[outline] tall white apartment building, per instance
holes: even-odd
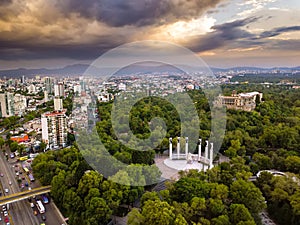
[[[13,116],[15,115],[14,108],[14,97],[13,93],[7,92],[5,93],[1,93],[0,96],[0,117],[8,117]]]
[[[74,87],[74,92],[79,95],[81,94],[82,88],[81,90],[81,85],[79,84],[75,84]]]
[[[59,83],[54,85],[54,96],[57,96],[64,97],[65,94],[64,83],[60,82]]]
[[[22,116],[25,112],[27,108],[27,101],[26,97],[20,94],[15,94],[14,97],[14,111],[15,115],[20,116]]]
[[[61,111],[63,108],[63,103],[62,99],[58,98],[60,97],[55,97],[54,102],[54,111]]]
[[[46,143],[47,143],[49,148],[51,149],[56,148],[65,147],[67,143],[67,120],[66,111],[65,109],[60,111],[49,112],[42,114],[41,118],[42,130],[42,140]]]

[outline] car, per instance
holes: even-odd
[[[45,204],[49,203],[49,199],[44,193],[41,197],[44,204]]]
[[[10,225],[9,221],[7,224],[6,222],[6,225]]]
[[[26,181],[25,186],[28,187],[28,182],[27,183]]]
[[[17,176],[19,176],[19,172],[17,170],[16,175]]]
[[[12,183],[13,182],[9,181],[9,185],[12,185]]]
[[[2,207],[3,212],[4,211],[6,211],[6,206],[4,204]]]
[[[12,159],[15,157],[14,153],[11,153],[10,155],[10,159],[11,157]]]
[[[4,219],[5,223],[8,223],[9,221],[8,215],[7,217],[6,215]]]
[[[35,212],[33,212],[35,216],[39,213],[35,210],[33,211]]]
[[[8,188],[5,188],[5,193],[8,193],[9,192]]]
[[[0,216],[0,221],[2,221],[2,218]]]
[[[24,188],[24,184],[22,182],[21,187],[22,190]]]
[[[46,217],[47,216],[43,215],[41,217],[43,221],[46,221]]]
[[[28,190],[32,190],[31,187],[28,187]]]
[[[22,180],[25,180],[25,178],[26,177],[22,176]]]
[[[6,211],[3,212],[4,216],[8,216],[8,212]]]
[[[3,177],[5,175],[2,173],[0,173],[0,176]]]

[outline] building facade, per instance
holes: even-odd
[[[54,96],[64,97],[65,93],[64,83],[60,82],[59,83],[54,85]]]
[[[58,97],[55,97],[54,102],[54,111],[59,111],[63,110],[63,100]]]
[[[258,92],[254,92],[244,93],[237,94],[234,90],[231,96],[219,96],[216,103],[217,106],[226,106],[227,109],[241,110],[246,111],[251,111],[255,109],[257,100],[258,101],[261,102],[262,100],[263,94]]]
[[[14,97],[14,112],[16,116],[20,116],[24,115],[25,112],[27,108],[27,101],[26,97],[20,94],[15,94]]]
[[[62,111],[57,111],[45,113],[41,116],[42,132],[42,141],[43,141],[47,144],[50,149],[57,148],[65,147],[67,143],[67,121],[66,110],[60,110]]]
[[[14,108],[14,97],[13,93],[7,92],[5,93],[1,93],[0,96],[0,117],[8,117],[13,116],[15,115]]]

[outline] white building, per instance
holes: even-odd
[[[78,93],[76,94],[80,95],[82,90],[81,88],[81,85],[79,84],[75,84],[74,87],[74,93]]]
[[[27,88],[28,92],[33,94],[37,93],[36,88],[37,87],[33,84],[29,85]]]
[[[49,101],[48,92],[46,91],[44,91],[44,102],[48,102]]]
[[[13,93],[7,92],[5,93],[1,93],[0,96],[0,117],[8,117],[13,116],[15,115],[14,110],[14,97]]]
[[[251,111],[255,109],[257,100],[258,102],[262,101],[263,94],[258,92],[254,92],[244,93],[237,94],[234,90],[231,96],[219,96],[216,102],[217,106],[226,106],[227,109],[231,109],[247,111]]]
[[[42,114],[41,118],[42,130],[42,141],[43,141],[48,144],[48,146],[50,149],[62,147],[65,147],[67,143],[67,123],[66,110],[61,110],[63,111],[58,111],[50,112]]]
[[[62,82],[59,83],[54,85],[54,96],[64,97],[65,93],[64,87],[64,83],[60,83]]]
[[[58,98],[60,97],[55,97],[54,102],[54,111],[61,111],[63,108],[63,103],[62,99]]]
[[[118,89],[121,91],[126,91],[126,84],[122,83],[121,82],[118,86]]]
[[[20,94],[15,94],[14,99],[14,111],[15,115],[20,116],[24,114],[27,108],[27,101],[26,97]]]

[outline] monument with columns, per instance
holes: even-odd
[[[213,143],[209,143],[208,141],[204,141],[206,142],[206,146],[205,147],[204,152],[202,152],[202,139],[199,139],[198,146],[198,154],[193,154],[189,152],[188,137],[185,137],[185,149],[183,153],[180,148],[180,143],[181,137],[177,137],[177,147],[175,152],[173,152],[173,147],[172,138],[169,138],[169,158],[164,161],[164,164],[171,168],[179,170],[183,170],[196,169],[200,171],[205,171],[213,167]]]

